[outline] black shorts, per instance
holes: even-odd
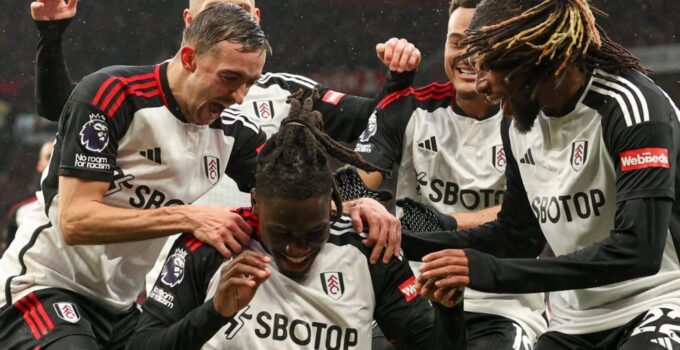
[[[562,349],[577,350],[664,350],[680,350],[680,310],[674,310],[666,308],[655,308],[638,316],[623,326],[601,332],[578,335],[571,335],[553,331],[547,332],[540,336],[535,349],[540,350],[558,350]]]
[[[517,322],[502,316],[481,313],[465,312],[466,324],[468,339],[468,350],[531,350],[533,345],[533,339],[530,339],[527,333]],[[372,345],[374,350],[392,350],[396,349],[393,345],[389,343],[378,326],[374,324],[373,331],[373,340]]]
[[[508,318],[502,316],[490,314],[469,312],[465,312],[466,324],[468,335],[468,350],[487,350],[491,349],[498,350],[531,350],[533,346],[533,339],[530,339],[527,333],[520,324]]]
[[[62,289],[50,288],[33,292],[0,310],[0,349],[37,349],[64,348],[70,343],[91,344],[99,349],[124,349],[127,341],[135,330],[140,312],[136,305],[124,312],[113,312],[76,293]],[[82,345],[77,348],[87,349],[92,347]]]

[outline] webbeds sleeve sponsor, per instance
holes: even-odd
[[[337,106],[340,101],[345,94],[335,91],[331,90],[327,90],[324,94],[322,98],[322,101]]]
[[[647,168],[670,168],[669,156],[667,148],[642,148],[620,152],[620,158],[621,172]]]
[[[400,284],[398,288],[404,296],[407,302],[408,301],[409,302],[413,300],[418,294],[415,284],[415,276],[412,276]]]

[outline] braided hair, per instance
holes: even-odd
[[[384,174],[388,172],[365,161],[360,155],[329,137],[323,130],[322,114],[312,109],[314,100],[320,98],[317,90],[302,101],[303,90],[300,90],[288,98],[291,108],[288,116],[282,120],[280,129],[266,142],[257,159],[256,186],[258,195],[267,198],[305,199],[330,193],[337,209],[335,219],[342,214],[342,199],[330,167],[330,155],[340,161],[370,172],[378,171]]]
[[[640,61],[624,48],[610,39],[595,21],[595,14],[605,16],[604,12],[590,6],[586,0],[484,0],[478,7],[471,23],[467,38],[461,41],[460,45],[470,45],[466,53],[458,58],[460,60],[475,56],[475,63],[478,68],[509,72],[507,79],[512,79],[514,75],[528,77],[527,85],[534,85],[554,75],[560,82],[568,65],[575,64],[588,74],[597,68],[615,74],[619,74],[628,69],[635,69],[643,73],[649,72]]]

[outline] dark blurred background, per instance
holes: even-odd
[[[407,38],[421,49],[423,61],[416,85],[422,85],[434,80],[445,80],[442,67],[443,47],[448,17],[448,0],[363,0],[258,0],[257,5],[262,11],[262,25],[272,44],[275,53],[267,62],[266,71],[295,73],[309,76],[337,90],[355,94],[372,95],[386,72],[375,57],[375,44],[394,36]],[[36,116],[33,98],[33,77],[35,48],[37,33],[29,12],[30,1],[5,1],[0,12],[0,213],[4,213],[10,205],[31,195],[36,189],[35,165],[40,144],[54,135],[57,126]],[[67,63],[74,81],[104,66],[116,64],[151,64],[170,58],[179,46],[182,25],[181,14],[189,0],[157,0],[151,1],[129,0],[106,1],[80,0],[76,18],[67,31],[64,44]],[[655,70],[651,77],[667,91],[677,104],[680,99],[680,26],[673,14],[680,14],[680,0],[594,0],[593,4],[608,13],[610,17],[599,20],[609,35],[642,58],[643,62]]]

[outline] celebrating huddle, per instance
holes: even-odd
[[[450,82],[411,87],[421,57],[418,49],[406,40],[394,38],[376,46],[377,57],[391,70],[379,93],[373,98],[345,95],[296,74],[262,72],[271,45],[259,25],[260,13],[254,1],[191,0],[183,15],[185,27],[180,50],[171,59],[154,65],[106,67],[72,85],[61,52],[61,36],[76,12],[77,0],[37,0],[30,7],[40,34],[36,65],[36,97],[41,115],[60,124],[53,153],[43,177],[37,205],[0,260],[0,347],[4,349],[398,349],[680,349],[680,225],[680,211],[674,204],[680,110],[650,78],[638,59],[608,37],[596,23],[597,11],[584,0],[451,0],[443,68]],[[394,167],[398,168],[396,218],[378,201],[392,197],[376,190]],[[225,174],[237,184],[218,205],[191,205],[222,181]],[[279,112],[265,120],[257,103],[265,100]],[[332,158],[348,165],[333,173]],[[339,142],[357,142],[354,151]],[[144,293],[147,274],[153,280]]]

